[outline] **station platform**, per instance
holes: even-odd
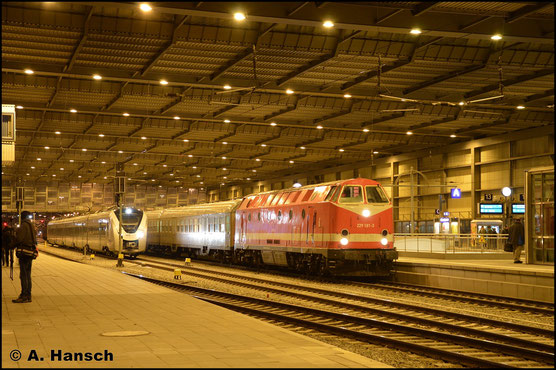
[[[399,259],[395,262],[394,281],[404,283],[484,294],[554,303],[554,265],[525,264],[514,264],[510,253],[506,253],[510,258],[481,256],[449,255],[436,256],[432,254],[424,255],[417,255],[401,251]]]
[[[115,270],[63,260],[42,253],[32,266],[32,303],[12,303],[20,291],[19,266],[15,262],[13,282],[9,276],[9,268],[2,267],[2,368],[90,367],[113,368],[293,368],[382,368],[390,366],[348,351],[194,298],[176,291],[127,276]],[[92,361],[79,361],[75,353],[91,353]]]

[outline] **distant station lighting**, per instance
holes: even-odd
[[[40,159],[42,158],[37,158],[38,161],[42,160]]]
[[[260,161],[260,159],[258,158],[254,159],[257,161]]]
[[[519,110],[525,109],[525,106],[521,105],[518,105],[516,108]]]
[[[266,147],[268,145],[265,144],[261,144],[262,147]]]
[[[124,115],[122,116],[128,117],[129,115],[130,114],[126,112],[122,114]]]
[[[165,164],[163,164],[163,167],[167,167],[167,165]]]
[[[229,85],[225,85],[222,87],[226,90],[230,90],[231,88],[231,86]]]
[[[97,74],[94,74],[93,77],[95,80],[101,80],[102,78],[103,77]]]
[[[292,164],[295,162],[292,160],[290,160],[289,163]]]
[[[189,153],[188,157],[191,158],[194,156],[190,154]]]
[[[363,132],[369,132],[369,129],[365,128],[364,130],[363,128]]]
[[[31,166],[31,169],[35,169],[35,167],[33,166]]]
[[[100,162],[103,164],[106,164],[106,162],[104,161]]]
[[[344,152],[344,149],[339,149],[340,152]]]
[[[246,180],[248,180],[248,181],[252,179],[249,177],[247,177]]]
[[[196,177],[202,177],[200,175],[196,175]]]
[[[51,175],[54,177],[56,177],[56,174]]]
[[[105,179],[107,179],[106,175],[104,178]]]
[[[31,175],[29,174],[31,173],[26,173],[27,176]]]
[[[334,27],[334,23],[331,21],[328,20],[324,22],[323,25],[326,28],[330,28]]]
[[[407,135],[411,135],[414,134],[410,131],[407,131],[406,133]]]
[[[168,83],[168,81],[163,79],[161,81],[160,79],[160,84],[163,85],[167,85]]]
[[[227,145],[228,143],[229,142],[224,142],[226,141],[222,142],[223,145]]]
[[[148,172],[143,172],[144,175],[148,174],[146,173]]]
[[[458,105],[462,106],[466,103],[464,101],[460,101],[458,104]]]
[[[226,123],[230,123],[230,120],[229,119],[225,119],[224,122]]]
[[[377,151],[373,151],[373,154],[379,154],[379,152]]]
[[[292,94],[295,92],[293,90],[289,89],[287,89],[286,92],[286,94]]]
[[[20,105],[16,106],[17,109],[23,109],[24,107]]]
[[[410,33],[414,35],[418,35],[422,33],[422,31],[418,28],[414,28],[410,30]]]
[[[81,178],[83,176],[79,175],[78,174],[78,178]]]
[[[75,109],[71,109],[70,112],[73,113],[77,113],[77,110]]]
[[[504,187],[503,189],[502,187],[502,193],[505,197],[509,197],[512,193],[512,189],[508,187]]]
[[[252,172],[257,172],[257,170],[255,169],[253,169]]]
[[[49,149],[51,148],[48,146],[43,147],[48,150]]]
[[[55,131],[55,134],[59,135],[62,133],[59,131]]]
[[[301,146],[300,149],[305,150],[306,148],[307,147]]]
[[[86,152],[88,150],[85,148],[83,148],[82,151]]]
[[[61,168],[59,169],[63,171],[64,169],[65,168]]]
[[[24,73],[25,72],[27,74],[34,74],[34,71],[30,69],[25,69]]]
[[[180,120],[181,118],[178,116],[177,116],[172,117],[176,120]]]
[[[144,136],[141,137],[142,140],[146,140],[148,138]]]
[[[350,98],[353,96],[351,94],[347,93],[345,95],[344,93],[344,98]]]
[[[120,150],[119,149],[118,153],[121,154],[124,152]]]
[[[271,122],[270,124],[271,126],[275,126],[278,125],[274,122]]]
[[[450,136],[451,138],[455,138],[457,136],[455,134],[451,134]]]
[[[498,34],[494,34],[496,35],[491,36],[491,40],[493,40],[497,41],[502,39],[502,35]]]
[[[226,171],[227,169],[226,168],[222,168],[222,170]]]
[[[135,166],[139,165],[137,163],[133,163],[134,167]]]
[[[302,186],[303,185],[297,182],[293,184],[294,189],[295,188],[298,188]]]
[[[152,10],[152,8],[149,4],[145,3],[141,3],[140,5],[140,9],[144,12],[148,12]]]
[[[187,139],[183,139],[184,142],[189,142],[189,140]]]
[[[100,137],[104,137],[105,135],[101,133],[102,134],[97,135]]]
[[[245,13],[237,12],[234,15],[234,19],[240,21],[247,19],[245,18],[247,17],[243,14]]]
[[[197,169],[197,166],[194,166],[191,168],[196,169]]]
[[[223,156],[222,159],[224,159],[224,160],[228,158],[225,156]]]
[[[319,125],[315,128],[319,129],[323,129],[323,126]]]

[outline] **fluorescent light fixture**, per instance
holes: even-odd
[[[380,97],[387,98],[391,99],[400,100],[404,102],[418,102],[417,100],[413,99],[404,98],[393,96],[383,94],[379,94]]]
[[[189,140],[187,139],[183,139],[184,142],[189,142]]]
[[[503,95],[498,95],[496,96],[483,98],[474,100],[468,101],[468,103],[473,103],[487,100],[491,100],[495,99],[502,98],[505,96]]]
[[[34,74],[34,71],[30,69],[25,69],[24,73],[25,72],[27,74]]]
[[[101,133],[102,134],[97,135],[100,137],[104,137],[105,135]]]
[[[225,85],[222,87],[226,90],[230,90],[231,88],[231,86],[229,85]]]
[[[319,125],[315,128],[319,129],[323,129],[323,126]]]
[[[373,151],[373,154],[379,154],[379,152],[377,151]]]
[[[345,95],[344,93],[344,98],[350,98],[353,96],[351,94],[347,93]]]
[[[122,114],[124,115],[122,116],[128,117],[129,115],[130,114],[126,112]]]
[[[182,119],[178,116],[174,116],[173,118],[176,120]]]
[[[230,123],[230,120],[229,119],[225,119],[224,122],[226,123]]]
[[[71,113],[75,113],[78,111],[75,109],[71,109],[70,111]]]
[[[152,10],[152,8],[149,4],[145,3],[141,3],[143,4],[140,4],[140,9],[144,12],[148,12]]]
[[[275,126],[278,125],[274,122],[271,122],[270,124],[271,126]]]
[[[406,133],[407,135],[411,135],[414,134],[410,131],[407,131]]]
[[[502,35],[498,34],[494,34],[496,35],[491,36],[491,40],[496,40],[494,41],[500,40],[502,39]]]
[[[103,77],[97,74],[94,74],[93,77],[95,80],[101,80],[102,78]]]
[[[525,109],[525,106],[521,105],[518,105],[516,108],[519,110]]]
[[[289,89],[287,89],[286,92],[286,94],[292,94],[295,92],[293,90]]]
[[[164,80],[160,80],[160,84],[163,85],[167,85],[168,83],[168,81],[163,79]]]
[[[362,130],[364,131],[362,132],[369,132],[370,130],[366,128]]]
[[[410,30],[410,34],[417,35],[421,34],[422,32],[421,30],[417,28],[414,28]]]
[[[328,20],[324,22],[323,25],[325,28],[329,28],[334,27],[334,23],[331,21]]]
[[[16,106],[17,109],[23,109],[24,107],[20,105]]]

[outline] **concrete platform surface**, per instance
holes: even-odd
[[[128,367],[151,368],[355,368],[373,368],[392,367],[368,358],[232,311],[198,300],[188,295],[130,277],[116,271],[59,259],[42,253],[32,266],[32,302],[19,304],[11,302],[20,292],[19,268],[16,261],[14,268],[14,281],[10,280],[8,268],[2,267],[2,368],[33,367],[88,367],[109,368]],[[87,354],[80,362],[73,353],[88,353],[91,358],[87,362]],[[124,336],[104,336],[111,333]]]

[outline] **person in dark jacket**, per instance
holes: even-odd
[[[520,219],[518,217],[508,231],[509,235],[509,241],[513,247],[514,259],[514,263],[523,263],[520,259],[521,253],[524,248],[524,227]]]
[[[27,211],[23,211],[21,214],[21,223],[16,232],[15,241],[16,248],[22,248],[33,251],[36,249],[36,231],[31,219],[31,213]],[[11,301],[15,303],[22,303],[31,302],[31,289],[32,285],[31,276],[31,270],[33,258],[32,256],[22,254],[18,256],[19,260],[20,272],[21,288],[22,288],[20,296],[16,299]]]
[[[6,224],[2,231],[2,266],[6,265],[8,267],[13,265],[13,248],[14,234],[12,229],[9,224]]]

